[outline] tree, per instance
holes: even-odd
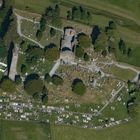
[[[68,20],[72,19],[72,13],[73,12],[69,11],[67,13],[67,18]]]
[[[46,9],[46,13],[45,14],[47,18],[47,22],[52,25],[57,27],[61,27],[62,24],[60,16],[60,9],[58,5],[56,5],[55,8],[49,7]]]
[[[126,52],[126,46],[124,40],[120,39],[119,44],[119,50],[123,52],[124,55]]]
[[[34,80],[30,80],[26,82],[25,87],[24,85],[26,92],[27,90],[27,93],[33,96],[35,93],[42,93],[42,90],[44,86],[43,81],[40,79],[32,79]]]
[[[102,53],[102,54],[105,58],[107,55],[107,50],[103,50]]]
[[[17,84],[21,84],[22,80],[20,76],[21,75],[16,75],[15,78],[15,83]]]
[[[82,80],[78,79],[75,79],[72,84],[72,91],[77,94],[79,95],[83,95],[86,91],[86,87]]]
[[[52,82],[52,79],[48,73],[45,75],[45,81],[49,83]]]
[[[56,5],[55,8],[55,12],[57,16],[60,16],[60,9],[59,5]]]
[[[80,36],[79,34],[78,40],[79,46],[83,47],[84,48],[89,48],[91,45],[91,41],[89,37],[90,36],[84,35],[86,34],[81,34]]]
[[[39,101],[40,99],[40,94],[38,93],[34,93],[33,96],[34,100]]]
[[[7,53],[7,49],[5,45],[4,46],[4,41],[0,39],[0,58],[2,58],[6,57]]]
[[[40,30],[41,32],[45,31],[46,27],[46,23],[47,23],[45,15],[43,14],[40,21]]]
[[[81,14],[80,7],[73,7],[72,10],[72,18],[73,20],[78,19],[82,18],[81,17]]]
[[[116,29],[117,28],[115,22],[114,21],[110,21],[109,24],[109,29]]]
[[[43,36],[42,31],[38,30],[37,31],[36,36],[39,41],[41,40],[42,36]]]
[[[135,118],[139,116],[139,105],[135,103],[131,105],[130,104],[128,108],[128,112],[130,116],[130,117]]]
[[[130,48],[128,48],[127,52],[127,56],[130,57],[132,53],[132,49]]]
[[[29,45],[27,50],[26,51],[26,62],[30,65],[35,65],[38,59],[45,57],[44,56],[44,50],[41,48],[37,46],[33,46]]]
[[[34,57],[39,58],[43,57],[44,55],[44,50],[38,46],[35,46],[29,45],[26,51],[26,56],[30,58]]]
[[[48,101],[48,95],[47,94],[43,94],[42,99],[42,103],[46,104]]]
[[[96,40],[98,37],[100,33],[100,30],[98,26],[97,25],[93,27],[91,35],[92,40],[92,44],[95,44]]]
[[[89,21],[86,19],[88,18],[87,11],[81,7],[80,6],[81,16],[81,20],[85,21]]]
[[[6,92],[13,93],[11,92],[15,92],[16,88],[15,83],[11,80],[7,78],[5,79],[3,79],[0,85],[1,89]]]
[[[50,30],[50,36],[53,37],[56,35],[56,30],[52,28]]]
[[[88,10],[87,15],[87,19],[89,24],[91,20],[92,22],[92,16],[90,12]]]
[[[85,61],[89,61],[89,56],[86,52],[84,55],[84,59]]]
[[[26,65],[22,64],[21,67],[21,73],[24,74],[27,72],[27,68]]]
[[[97,39],[96,39],[94,47],[95,51],[101,51],[107,48],[105,47],[108,47],[108,40],[107,42],[108,38],[107,35],[103,32],[101,33],[100,33]]]
[[[81,58],[83,58],[84,54],[84,50],[81,46],[77,45],[75,51],[75,53],[76,57]]]
[[[51,25],[57,27],[61,27],[62,25],[61,18],[57,16],[53,18],[52,17],[51,24]]]
[[[60,56],[60,52],[57,47],[48,48],[50,47],[48,47],[45,52],[45,56],[47,60],[52,61],[57,60]]]
[[[4,6],[2,10],[1,8],[2,12],[0,14],[1,19],[0,22],[0,38],[3,39],[7,32],[9,28],[10,24],[12,20],[11,19],[13,12],[13,10],[11,6],[7,5],[5,7]]]
[[[28,45],[27,41],[23,40],[20,42],[20,47],[22,50],[26,50]]]
[[[64,81],[63,80],[62,78],[57,75],[53,75],[52,79],[52,83],[57,86],[60,85],[62,85]]]
[[[81,22],[81,20],[86,23],[89,24],[92,18],[92,17],[89,11],[87,11],[81,6],[76,6],[72,7],[72,10],[67,12],[67,19],[78,20],[80,20]]]
[[[44,104],[46,104],[48,101],[48,92],[46,87],[44,85],[42,92],[41,99]]]

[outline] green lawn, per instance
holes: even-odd
[[[15,0],[15,6],[19,8],[20,9],[25,10],[32,11],[42,14],[44,12],[45,8],[49,6],[51,4],[49,0]]]
[[[139,15],[140,9],[140,1],[138,0],[98,0],[104,2],[108,4],[108,3],[114,5],[118,6],[119,7],[123,8],[127,10],[132,11],[137,15]]]
[[[83,0],[70,0],[71,2],[75,2],[80,4],[83,5],[88,6],[99,9],[100,10],[104,10],[108,12],[110,12],[117,15],[124,16],[123,14],[127,14],[125,15],[129,16],[129,15],[134,17],[137,16],[135,17],[140,17],[139,12],[140,12],[140,8],[139,5],[140,1],[138,0],[122,0],[124,1],[120,0],[85,0],[87,1]],[[122,15],[120,14],[122,11],[123,13]],[[65,0],[61,0],[63,1]]]
[[[52,129],[52,134],[53,140],[139,140],[140,138],[139,128],[140,126],[140,120],[136,120],[131,122],[130,122],[126,124],[118,125],[120,126],[115,126],[113,127],[100,130],[96,130],[86,129],[79,128],[66,126],[55,126],[53,125],[51,129]]]
[[[29,123],[25,122],[10,121],[6,121],[0,120],[0,140],[50,140],[50,129],[49,125],[45,124],[34,123],[28,122]]]
[[[129,64],[134,65],[138,67],[140,67],[140,45],[129,43],[127,44],[126,42],[126,46],[132,48],[132,56],[128,57],[126,56],[128,55],[123,55],[122,52],[121,54],[119,50],[117,50],[117,54],[116,57],[117,55],[117,60],[121,62],[124,62]]]
[[[122,80],[126,81],[131,80],[136,76],[136,73],[128,69],[123,69],[116,66],[112,66],[111,71],[113,75],[121,79]],[[127,73],[127,74],[126,75],[126,73]]]

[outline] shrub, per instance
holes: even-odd
[[[54,85],[59,86],[57,85],[62,85],[64,81],[63,80],[62,78],[56,75],[55,74],[52,78],[52,81]]]
[[[86,87],[83,82],[83,81],[79,79],[75,79],[73,82],[72,87],[72,91],[77,94],[79,95],[83,95],[86,91]]]

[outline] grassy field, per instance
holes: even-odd
[[[115,126],[111,128],[107,128],[102,130],[94,130],[78,128],[74,127],[64,126],[55,126],[53,125],[51,129],[52,129],[52,134],[53,140],[139,140],[140,135],[138,127],[139,129],[140,125],[140,120],[136,120],[131,122],[130,122],[126,124],[118,125],[120,126]]]
[[[117,77],[121,79],[122,80],[126,81],[131,80],[136,76],[136,73],[132,71],[127,69],[123,69],[115,66],[112,66],[111,71],[112,74]],[[126,75],[126,73],[127,73],[127,74]]]
[[[56,30],[56,35],[53,37],[50,36],[50,30],[51,28],[47,26],[45,32],[44,32],[41,40],[39,42],[37,38],[36,37],[36,33],[38,28],[39,30],[39,24],[35,24],[31,22],[23,20],[21,26],[22,33],[30,38],[35,40],[37,41],[44,46],[46,46],[50,44],[51,43],[55,42],[55,43],[59,48],[60,43],[59,38],[61,38],[62,32]]]
[[[103,9],[107,11],[111,11],[111,12],[117,14],[115,13],[120,14],[120,12],[124,12],[125,14],[129,14],[135,16],[133,15],[137,16],[136,15],[140,17],[139,13],[140,9],[139,4],[139,0],[116,0],[118,1],[114,0],[86,0],[88,1],[80,0],[70,0],[81,4],[82,4],[90,6],[97,7],[99,9]],[[114,11],[112,11],[110,10],[114,9]]]
[[[117,53],[116,57],[117,55],[117,60],[121,62],[124,62],[129,64],[134,65],[138,67],[140,67],[140,61],[139,63],[140,57],[140,44],[138,44],[126,43],[126,46],[131,48],[132,50],[132,56],[128,57],[126,56],[128,55],[124,55],[121,53],[120,52],[118,49]]]
[[[47,125],[37,123],[23,122],[10,121],[6,121],[0,120],[0,140],[50,140],[50,129],[49,125],[45,124]]]
[[[42,14],[40,13],[44,12],[45,8],[49,6],[51,4],[49,0],[40,0],[42,1],[38,0],[15,0],[15,6],[19,8],[20,9],[31,11],[32,11]]]
[[[122,0],[124,1],[120,0],[115,1],[117,0],[98,0],[103,2],[109,4],[111,4],[115,6],[115,5],[122,8],[127,10],[132,11],[137,15],[139,15],[140,9],[140,4],[139,6],[140,2],[139,0]]]
[[[134,5],[133,3],[132,5],[130,1],[127,1],[125,5],[121,2],[110,4],[112,2],[107,1],[99,0],[101,1],[95,0],[90,0],[86,1],[82,0],[75,0],[77,1],[71,0],[67,1],[63,0],[61,0],[60,6],[61,10],[61,16],[66,18],[67,12],[70,8],[77,5],[77,6],[81,5],[91,12],[93,17],[93,19],[91,22],[91,24],[98,24],[99,22],[99,25],[107,22],[106,21],[106,20],[112,18],[117,21],[117,23],[132,29],[136,31],[137,32],[138,30],[136,29],[140,29],[140,22],[139,17],[140,19],[139,12],[139,5],[138,0],[136,0],[136,2],[133,0]],[[24,1],[15,0],[15,7],[24,10],[26,10],[42,14],[42,13],[48,5],[52,5],[52,4],[51,0],[46,0],[48,1],[42,0],[41,1],[37,0],[32,1],[30,0],[22,0]],[[101,20],[98,20],[99,19]]]

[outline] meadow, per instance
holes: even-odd
[[[123,69],[113,65],[110,70],[112,74],[122,80],[127,82],[129,80],[127,79],[132,80],[136,75],[136,73],[132,71],[127,69]],[[127,74],[126,75],[126,73],[127,73]]]
[[[130,43],[126,43],[126,46],[131,48],[132,50],[132,54],[129,58],[127,55],[123,55],[122,52],[121,54],[119,50],[117,50],[116,55],[117,61],[124,62],[135,66],[140,67],[140,61],[139,63],[140,57],[140,44],[138,44],[132,43],[134,44]]]
[[[30,122],[26,122],[12,121],[8,121],[0,120],[0,140],[50,140],[50,129],[49,125],[45,124],[36,123]]]
[[[140,135],[138,127],[139,129],[140,125],[140,120],[135,120],[126,124],[118,125],[120,126],[115,126],[110,128],[106,128],[101,130],[85,129],[74,127],[66,126],[62,126],[52,125],[51,128],[52,132],[52,136],[53,140],[139,140]]]

